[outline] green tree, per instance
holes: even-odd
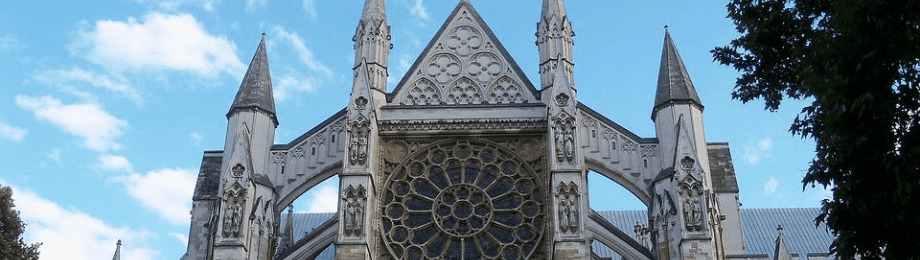
[[[757,99],[765,100],[765,110],[776,111],[784,97],[811,101],[792,123],[790,130],[794,135],[814,139],[816,143],[816,153],[803,179],[803,187],[817,184],[832,188],[834,198],[822,200],[822,213],[815,218],[816,224],[824,222],[837,237],[830,250],[846,260],[859,256],[868,259],[920,259],[920,153],[920,132],[918,114],[920,106],[920,0],[729,0],[727,17],[732,19],[740,35],[726,46],[712,49],[714,60],[741,72],[731,96],[745,103]]]
[[[13,260],[35,260],[39,259],[39,247],[42,243],[35,243],[30,245],[26,245],[21,237],[24,231],[25,225],[19,218],[19,212],[13,209],[14,205],[12,197],[12,188],[0,186],[0,259]]]

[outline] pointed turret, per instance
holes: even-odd
[[[117,244],[116,250],[113,257],[113,260],[120,260],[120,251],[122,244],[121,240],[118,240],[116,246]]]
[[[792,260],[793,256],[789,250],[783,233],[783,229],[781,225],[777,228],[778,236],[776,242],[774,254],[774,260]]]
[[[369,87],[382,93],[386,93],[386,79],[388,75],[387,71],[389,56],[389,52],[392,47],[390,31],[390,27],[386,21],[385,0],[366,0],[361,19],[357,27],[355,35],[353,39],[355,43],[354,47],[356,52],[354,67],[357,69],[364,63],[372,66],[367,67],[368,73]]]
[[[666,27],[665,39],[662,53],[656,95],[655,103],[653,111],[653,119],[655,116],[655,112],[665,106],[672,103],[693,104],[702,110],[703,106],[674,43]]]
[[[574,63],[573,56],[573,38],[575,35],[568,17],[563,0],[544,0],[543,3],[540,22],[537,25],[537,39],[536,44],[539,50],[540,58],[541,88],[551,87],[555,76],[557,66],[563,66],[565,75],[571,83]]]
[[[236,110],[253,108],[265,111],[268,114],[275,120],[277,126],[277,119],[275,116],[275,106],[273,97],[272,86],[265,43],[265,35],[263,32],[261,41],[240,86],[239,90],[227,115],[228,119]]]

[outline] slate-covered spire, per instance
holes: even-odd
[[[666,25],[665,30],[665,39],[661,59],[655,102],[653,112],[665,106],[672,103],[689,103],[698,106],[701,110],[703,106],[686,69],[669,33]]]
[[[122,244],[121,240],[118,240],[116,246],[117,244],[117,247],[113,257],[113,260],[120,260],[120,251]]]
[[[366,0],[362,15],[362,21],[380,21],[386,19],[385,2],[384,0]]]
[[[230,109],[227,115],[228,119],[237,109],[257,108],[266,112],[275,120],[277,126],[277,122],[272,87],[265,42],[265,35],[263,32],[261,41],[253,57],[249,67],[243,79],[238,92]]]
[[[544,0],[542,7],[542,15],[545,20],[549,20],[548,18],[554,15],[558,16],[560,18],[566,17],[567,14],[563,0]]]

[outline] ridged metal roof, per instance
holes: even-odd
[[[821,209],[815,208],[776,208],[772,209],[742,209],[741,213],[748,254],[766,254],[772,258],[775,251],[778,224],[784,227],[783,232],[790,252],[803,256],[816,253],[826,253],[834,237],[826,230],[824,225],[816,227],[813,221]],[[647,224],[646,210],[632,210],[630,211],[599,211],[599,213],[612,224],[631,237],[635,237],[634,229],[635,223]],[[315,227],[334,216],[334,213],[294,213],[294,231],[295,240],[302,238]],[[602,258],[620,259],[619,255],[599,242],[594,242],[593,252]],[[330,246],[318,256],[316,260],[334,259],[334,246]],[[287,215],[283,214],[281,226],[283,226]]]

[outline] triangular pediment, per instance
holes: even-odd
[[[538,103],[537,91],[480,16],[467,1],[461,1],[419,57],[389,96],[389,103],[394,105],[421,106],[495,104],[511,104]]]

